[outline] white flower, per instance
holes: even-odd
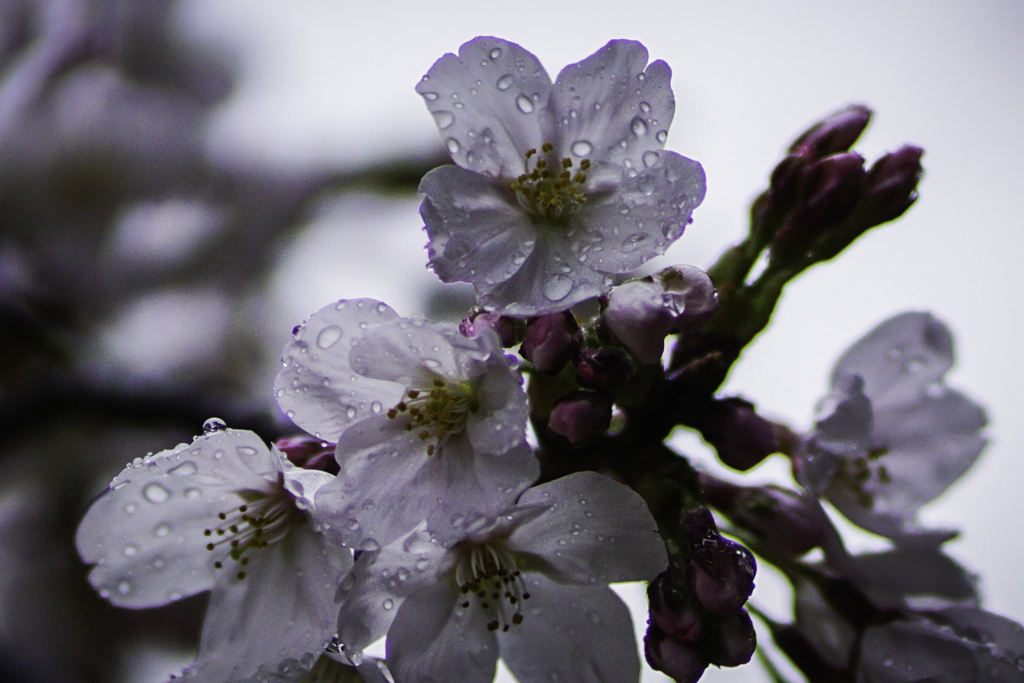
[[[607,586],[609,582],[651,579],[666,568],[667,556],[654,521],[642,499],[626,487],[594,472],[581,472],[527,490],[513,506],[492,523],[481,526],[448,550],[416,533],[377,552],[360,557],[355,566],[339,621],[339,635],[345,646],[357,650],[387,632],[387,664],[398,683],[435,680],[485,683],[493,679],[499,654],[519,681],[637,681],[640,671],[629,610]]]
[[[274,671],[281,662],[319,652],[334,630],[337,608],[333,595],[353,562],[348,549],[330,547],[309,521],[307,510],[315,490],[332,476],[324,472],[295,469],[276,449],[269,450],[258,436],[248,431],[225,430],[222,423],[210,421],[208,433],[185,445],[134,461],[112,481],[108,490],[92,504],[77,532],[76,544],[83,560],[94,565],[88,579],[104,598],[121,607],[141,608],[158,606],[212,588],[197,659],[190,672],[199,679],[221,682],[250,676],[262,666]]]
[[[423,178],[421,212],[429,237],[430,265],[444,282],[463,281],[474,283],[481,304],[510,315],[531,316],[561,310],[608,291],[614,274],[632,271],[678,239],[705,194],[705,177],[700,164],[663,149],[675,108],[668,66],[660,60],[647,65],[648,53],[639,42],[614,40],[582,62],[566,67],[553,83],[535,56],[514,43],[482,36],[462,45],[457,56],[449,53],[437,61],[418,86],[457,165],[435,169]]]
[[[525,440],[526,402],[521,376],[505,356],[496,335],[489,330],[470,340],[451,325],[401,318],[391,308],[373,299],[341,301],[317,312],[300,328],[282,354],[284,367],[276,381],[279,404],[298,425],[317,436],[337,443],[336,456],[342,471],[317,494],[317,512],[344,543],[360,550],[374,550],[405,534],[425,519],[439,541],[447,544],[478,518],[489,518],[506,507],[539,476],[539,463]]]
[[[941,541],[950,538],[955,532],[919,530],[916,525],[916,510],[942,493],[974,463],[987,441],[979,433],[986,423],[985,411],[967,397],[944,386],[943,377],[953,364],[953,340],[948,328],[929,314],[908,312],[885,321],[851,347],[836,364],[832,378],[832,392],[819,403],[817,429],[801,443],[796,462],[800,482],[815,493],[824,495],[855,524],[901,543]]]

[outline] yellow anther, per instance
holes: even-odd
[[[561,164],[563,168],[567,169],[572,167],[573,163],[571,159],[567,157],[563,158]]]
[[[525,155],[528,160],[530,158],[537,153],[537,149],[532,148],[528,150],[527,151]]]
[[[542,145],[542,149],[543,153],[550,153],[554,148],[553,144],[549,142],[544,142]]]

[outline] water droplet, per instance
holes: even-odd
[[[247,446],[241,446],[236,449],[239,455],[246,456],[253,456],[257,454],[257,449]]]
[[[381,402],[377,401],[373,401],[371,405],[371,410],[372,408],[373,413],[378,414],[382,411],[382,406]]]
[[[891,659],[887,659],[883,661],[883,665],[884,667],[889,668],[893,666],[895,662]]]
[[[522,265],[525,261],[527,257],[522,252],[518,252],[512,256],[512,263],[516,265]]]
[[[159,557],[155,557],[151,562],[152,567],[158,570],[163,568],[164,564],[164,560]]]
[[[645,166],[649,168],[655,165],[658,161],[659,157],[659,153],[656,151],[647,151],[642,155],[642,160]]]
[[[196,474],[198,467],[193,461],[186,461],[168,470],[168,474],[175,474],[181,476],[190,476]]]
[[[530,114],[534,112],[535,108],[534,104],[528,97],[521,93],[516,99],[516,104],[520,111],[525,114]]]
[[[438,361],[433,359],[424,359],[423,364],[428,368],[435,370],[440,368],[442,364]]]
[[[635,117],[631,122],[631,129],[634,135],[638,137],[643,137],[647,132],[647,125],[640,117]]]
[[[317,337],[317,346],[325,350],[330,348],[342,338],[343,332],[339,326],[335,325],[331,325],[321,330]]]
[[[573,289],[574,283],[572,279],[562,276],[554,276],[545,283],[543,291],[545,297],[552,301],[559,301],[565,298]]]
[[[436,124],[440,130],[445,130],[453,125],[456,116],[450,112],[445,110],[441,110],[432,113],[435,120]]]
[[[167,536],[171,529],[169,525],[165,523],[161,523],[154,530],[154,535],[161,538]]]
[[[347,406],[346,411],[346,415],[348,419],[354,419],[357,414],[357,409],[353,406]]]
[[[128,514],[132,514],[136,511],[137,507],[135,503],[129,503],[124,507],[124,511]]]
[[[132,557],[136,555],[139,549],[134,545],[128,544],[130,545],[125,546],[123,550],[123,554],[127,557]]]
[[[204,434],[209,434],[226,430],[227,428],[226,423],[221,419],[213,417],[205,421],[202,428]]]
[[[627,253],[632,252],[641,247],[644,242],[648,239],[648,235],[645,233],[633,233],[624,240],[622,246],[622,250]]]
[[[439,96],[436,92],[426,92],[422,94],[424,99],[431,102],[437,100]]]
[[[409,570],[404,567],[401,567],[397,570],[396,575],[399,581],[404,582],[408,580],[409,576]]]
[[[415,562],[414,567],[417,571],[422,571],[426,570],[430,563],[427,558],[420,558]]]
[[[389,610],[393,609],[394,605],[394,601],[390,598],[386,598],[382,603],[383,610]]]
[[[360,546],[360,550],[370,552],[372,552],[380,549],[379,545],[373,538],[368,538],[363,540]]]
[[[656,139],[661,143],[665,143],[667,139],[668,134],[666,130],[661,130],[656,135]]]
[[[506,91],[513,85],[514,81],[514,77],[510,74],[506,74],[499,78],[497,82],[496,86],[499,91]]]
[[[572,153],[576,156],[580,157],[584,157],[588,155],[592,152],[593,148],[592,144],[588,141],[584,140],[579,140],[574,142],[571,148]]]
[[[492,60],[497,59],[502,54],[502,50],[499,48],[495,48],[490,51],[489,55]]]
[[[130,582],[126,580],[121,580],[117,585],[117,591],[122,595],[127,595],[131,590],[131,586]]]
[[[459,151],[460,147],[458,141],[453,138],[448,138],[445,143],[447,148],[451,154],[455,154]],[[365,323],[359,325],[362,327]]]
[[[651,107],[649,103],[645,101],[641,101],[639,105],[641,111],[645,113],[649,113],[651,109]]]
[[[145,486],[142,493],[144,498],[148,501],[155,504],[160,504],[165,502],[171,497],[171,492],[159,483],[153,482]]]

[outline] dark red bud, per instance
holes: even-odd
[[[699,602],[710,611],[720,614],[730,614],[739,610],[753,591],[756,563],[752,553],[740,544],[723,538],[716,533],[717,538],[711,540],[706,537],[697,544],[691,539],[691,556],[689,567],[693,591]]]
[[[868,107],[858,104],[852,104],[832,114],[814,125],[797,138],[790,148],[790,152],[800,152],[815,158],[820,158],[849,150],[869,124],[872,112]]]
[[[653,669],[663,672],[679,683],[696,683],[701,677],[708,664],[707,662],[693,645],[675,640],[665,634],[655,623],[650,623],[644,639],[645,658]]]
[[[742,471],[748,470],[779,450],[776,426],[771,422],[757,415],[754,405],[740,398],[714,399],[694,426],[699,430],[706,441],[714,447],[723,463],[735,469]]]
[[[673,577],[680,573],[669,570],[659,575],[648,586],[649,613],[651,621],[657,624],[660,629],[675,640],[682,641],[697,641],[701,632],[701,620],[699,608],[688,597],[689,592],[685,582],[685,575],[680,578],[681,587],[674,585]]]
[[[593,437],[607,430],[611,420],[611,401],[601,393],[585,391],[573,391],[558,399],[549,419],[548,427],[550,431],[565,437],[575,446],[582,445]]]
[[[918,147],[907,145],[898,150],[884,155],[873,164],[867,175],[863,195],[863,202],[871,207],[870,215],[873,225],[893,220],[903,214],[914,202],[917,196],[916,189],[923,173],[923,168],[920,162],[924,151]]]
[[[716,616],[709,619],[707,636],[702,641],[702,652],[713,665],[728,667],[735,667],[749,662],[756,648],[756,634],[750,617],[746,610],[742,610],[726,616]]]
[[[576,320],[568,310],[535,318],[528,323],[525,336],[519,352],[526,359],[532,362],[538,372],[551,375],[557,374],[569,360],[574,357],[580,347],[580,332]]]
[[[632,367],[625,354],[616,349],[584,349],[579,352],[576,359],[577,382],[581,387],[597,390],[612,395],[619,393],[627,384],[632,374]]]

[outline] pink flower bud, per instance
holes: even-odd
[[[696,683],[701,677],[708,664],[698,651],[692,644],[681,642],[670,637],[659,628],[657,624],[651,622],[644,638],[645,657],[651,667],[666,674],[679,683]]]
[[[837,111],[814,125],[798,137],[790,148],[791,152],[804,154],[815,158],[819,158],[849,150],[866,128],[872,115],[872,111],[864,105],[854,104]]]
[[[564,436],[575,446],[581,445],[594,436],[607,430],[611,417],[611,401],[602,394],[596,392],[574,391],[560,398],[554,407],[549,420],[548,427],[552,432]]]
[[[528,323],[524,340],[520,348],[520,354],[526,359],[532,362],[538,372],[550,375],[559,373],[566,363],[574,357],[580,347],[580,332],[576,320],[569,311],[547,314],[533,319]]]
[[[474,308],[467,318],[463,319],[459,326],[460,333],[467,337],[475,337],[485,329],[492,329],[498,336],[502,346],[506,348],[514,346],[518,339],[516,324],[516,319],[505,316],[479,308]]]
[[[713,400],[694,426],[699,429],[705,440],[714,447],[723,463],[735,469],[742,471],[748,470],[779,450],[780,446],[776,433],[776,427],[773,423],[758,416],[752,404],[739,397]]]
[[[749,662],[756,648],[756,634],[750,617],[746,610],[741,609],[737,612],[724,616],[716,616],[709,619],[708,632],[702,643],[702,652],[712,664],[719,666],[734,667]]]
[[[614,349],[601,348],[603,349],[584,349],[579,352],[576,361],[577,381],[580,386],[613,395],[621,391],[628,382],[632,374],[632,368],[628,359],[623,353]]]

